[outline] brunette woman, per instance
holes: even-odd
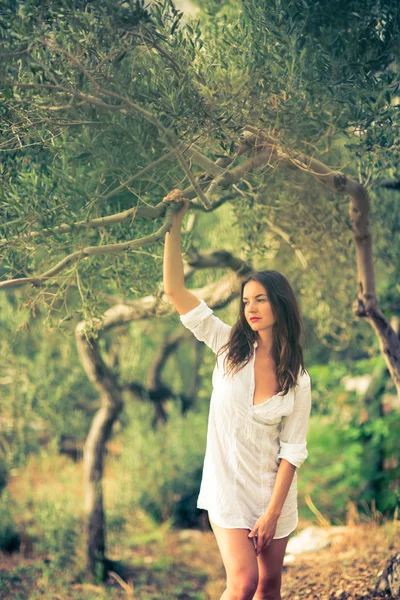
[[[208,517],[218,545],[226,572],[226,588],[220,600],[280,600],[282,566],[287,543],[298,522],[296,471],[307,457],[306,435],[311,406],[311,386],[310,377],[304,366],[300,337],[302,324],[299,308],[291,286],[282,274],[273,270],[257,271],[247,276],[242,282],[238,320],[232,327],[221,321],[203,301],[185,288],[180,235],[182,219],[190,203],[176,192],[165,197],[166,202],[180,201],[182,205],[174,215],[171,231],[166,234],[164,261],[164,291],[179,313],[181,321],[200,340],[205,342],[216,354],[216,364],[213,375],[213,390],[210,402],[206,451],[201,485],[197,506],[208,511]]]

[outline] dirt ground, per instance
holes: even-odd
[[[57,571],[53,557],[40,549],[41,531],[36,531],[21,550],[12,554],[0,553],[0,600],[119,600],[130,598],[137,600],[219,600],[225,588],[225,573],[215,538],[211,530],[176,530],[169,524],[157,525],[138,509],[129,514],[129,521],[120,529],[110,521],[107,536],[108,558],[112,561],[114,570],[105,586],[88,583],[85,568],[84,525],[82,521],[82,540],[75,552],[73,567]],[[389,597],[374,591],[377,577],[384,568],[389,558],[400,551],[400,520],[393,520],[379,525],[373,514],[368,522],[359,522],[360,516],[355,514],[342,535],[333,538],[330,546],[316,552],[303,553],[295,556],[295,560],[284,565],[282,589],[282,600],[366,600]],[[29,510],[42,500],[53,502],[63,495],[75,500],[77,509],[82,505],[81,467],[61,459],[44,464],[37,459],[19,477],[14,477],[9,487],[11,498],[17,507],[19,532],[24,532],[27,523],[35,521]],[[295,535],[311,524],[300,520]],[[67,548],[61,550],[68,554]]]
[[[383,593],[373,592],[378,573],[383,570],[389,556],[399,551],[400,539],[400,527],[393,523],[380,527],[370,523],[349,528],[348,534],[333,541],[331,546],[319,551],[306,553],[296,556],[294,562],[283,567],[282,600],[366,600],[387,597]],[[207,582],[204,588],[207,600],[218,600],[224,589],[225,575],[216,542],[212,532],[187,532],[187,537],[197,539],[196,547],[198,552],[191,559],[193,565],[208,572]],[[176,555],[177,560],[186,560],[190,544],[183,539],[177,544],[176,539],[171,539],[172,549]]]
[[[117,574],[111,576],[105,587],[72,580],[70,585],[59,584],[56,577],[45,579],[37,556],[24,556],[20,553],[0,555],[0,581],[8,585],[0,585],[0,600],[94,600],[132,598],[139,600],[218,600],[225,589],[225,573],[213,533],[194,530],[177,531],[166,529],[152,541],[129,548],[125,546],[119,548],[114,560],[118,561]],[[399,526],[394,522],[381,527],[369,523],[351,528],[345,538],[335,540],[330,547],[318,551],[297,555],[294,562],[284,566],[282,590],[282,600],[364,600],[391,597],[374,591],[377,575],[384,567],[388,557],[398,551]]]

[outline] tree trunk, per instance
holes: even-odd
[[[194,344],[194,358],[191,384],[188,387],[188,394],[181,394],[181,409],[182,415],[186,415],[193,405],[199,389],[200,388],[201,380],[200,368],[202,363],[205,349],[205,344],[197,340],[192,336],[194,338],[192,343]]]
[[[87,376],[99,391],[101,402],[100,408],[96,413],[84,446],[85,509],[87,514],[87,563],[88,571],[92,578],[104,580],[107,574],[106,543],[106,531],[102,484],[105,450],[113,425],[122,409],[122,391],[115,377],[100,355],[96,339],[86,332],[87,323],[81,321],[76,328],[76,341],[80,357]],[[172,307],[169,302],[160,307],[160,298],[148,297],[141,300],[132,302],[128,305],[118,305],[108,310],[102,319],[95,322],[97,333],[136,320],[172,314]],[[216,308],[225,306],[238,295],[240,288],[240,278],[236,275],[230,275],[221,278],[217,283],[208,285],[199,291],[199,297],[205,297],[210,306]],[[131,391],[140,394],[142,387],[132,383]],[[184,398],[183,404],[187,406],[190,402],[189,398]],[[197,379],[193,383],[192,392],[198,384]],[[246,272],[252,269],[247,265]]]
[[[101,406],[94,418],[84,446],[85,511],[87,515],[87,568],[92,579],[104,581],[107,575],[107,560],[105,555],[106,541],[106,528],[103,501],[103,493],[102,484],[106,444],[110,436],[113,425],[122,409],[123,404],[121,391],[114,376],[102,359],[96,340],[86,335],[84,322],[77,325],[76,334],[77,346],[86,374],[100,392]]]
[[[367,190],[362,184],[338,171],[334,171],[318,160],[300,153],[296,153],[292,156],[279,147],[277,141],[266,131],[247,125],[244,129],[253,134],[257,134],[263,138],[266,144],[273,148],[273,157],[284,166],[297,168],[310,174],[321,183],[338,193],[350,196],[349,213],[356,253],[357,277],[357,299],[354,306],[356,316],[365,318],[374,330],[379,341],[381,351],[400,398],[400,340],[390,323],[380,309],[376,294],[371,232],[369,226],[369,214],[370,200]]]
[[[364,450],[363,455],[367,482],[365,490],[368,498],[375,503],[376,508],[380,510],[382,496],[385,492],[383,485],[384,459],[384,449],[381,443],[377,446],[370,431],[369,424],[373,423],[378,419],[384,417],[384,412],[382,404],[382,396],[385,390],[387,383],[390,378],[387,366],[383,360],[373,371],[370,383],[364,395],[364,405],[367,416],[366,420],[361,426],[363,445]],[[368,431],[364,431],[367,427]]]
[[[376,582],[375,591],[380,592],[389,593],[395,598],[400,597],[400,552],[393,555],[387,562],[385,569],[379,574]],[[374,396],[382,392],[383,383],[382,379],[380,384],[378,377],[373,377],[366,393],[366,402],[367,410],[374,400]],[[400,339],[400,321],[397,317],[393,317],[391,323],[392,326],[397,335]],[[380,485],[380,479],[378,479],[373,486],[371,491],[376,494],[384,493]],[[382,413],[382,407],[378,410]],[[376,460],[380,461],[379,455]],[[365,460],[369,460],[368,455]]]
[[[400,552],[389,559],[385,568],[383,571],[378,577],[375,588],[375,591],[387,593],[390,592],[393,598],[398,598],[400,595]]]
[[[175,395],[172,390],[162,381],[162,372],[170,355],[175,352],[177,348],[182,342],[186,336],[181,332],[175,332],[167,338],[160,345],[147,374],[146,381],[147,392],[149,399],[154,403],[154,416],[152,422],[153,429],[156,429],[160,423],[164,423],[168,420],[168,415],[165,407],[165,403],[169,398],[173,398]]]

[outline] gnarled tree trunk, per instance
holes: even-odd
[[[96,340],[85,334],[85,323],[80,323],[76,330],[76,336],[77,344],[82,363],[89,378],[100,393],[101,405],[94,418],[84,446],[85,509],[87,516],[87,565],[89,574],[95,579],[104,580],[107,574],[107,560],[105,554],[106,543],[105,536],[105,521],[102,484],[106,444],[110,436],[113,425],[122,409],[123,404],[121,390],[113,374],[103,361]]]
[[[376,591],[388,593],[389,592],[393,598],[398,598],[400,595],[400,553],[398,553],[389,559],[385,568],[381,574],[378,577],[375,588]]]
[[[81,360],[87,376],[99,391],[101,401],[101,405],[93,420],[84,448],[85,508],[87,515],[87,563],[88,571],[92,578],[104,580],[107,574],[106,541],[106,531],[102,484],[105,451],[112,427],[123,407],[122,390],[115,376],[102,359],[96,339],[87,332],[87,323],[81,322],[76,329],[76,341]],[[132,321],[159,316],[167,316],[173,312],[170,303],[160,303],[160,298],[148,297],[128,304],[119,304],[106,311],[102,320],[96,323],[98,333]],[[199,296],[204,298],[212,308],[222,308],[238,295],[240,288],[240,277],[234,273],[221,278],[217,283],[210,284],[197,291]],[[170,353],[168,342],[154,363],[151,381],[161,384],[160,371]],[[140,395],[143,386],[132,384],[124,388]],[[240,261],[235,266],[242,272],[250,271],[251,267]],[[182,404],[187,407],[192,401],[184,396]],[[198,383],[197,377],[191,387],[191,392],[195,391]],[[225,259],[232,259],[227,252]],[[172,339],[172,348],[177,343]]]

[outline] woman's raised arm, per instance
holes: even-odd
[[[204,342],[216,353],[229,337],[231,327],[220,320],[206,303],[185,288],[183,265],[181,250],[181,228],[182,220],[189,206],[189,200],[183,199],[180,190],[175,190],[164,198],[164,202],[183,202],[182,207],[174,214],[172,227],[170,232],[166,234],[164,256],[164,292],[177,310],[184,326],[191,330],[197,339]]]
[[[172,227],[170,232],[166,234],[164,252],[163,275],[165,293],[180,315],[185,314],[200,304],[200,300],[185,287],[183,265],[181,249],[181,227],[183,218],[187,211],[189,206],[189,201],[183,198],[180,190],[174,190],[163,199],[164,202],[183,202],[182,206],[178,211],[174,213]]]

